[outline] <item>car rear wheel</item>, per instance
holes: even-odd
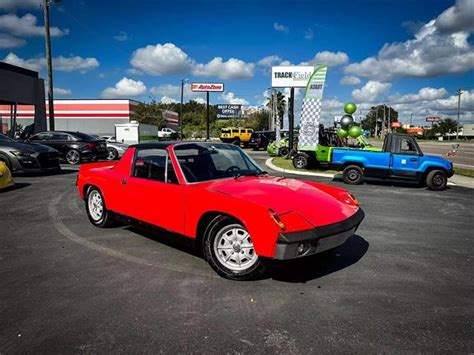
[[[86,202],[86,211],[89,219],[92,224],[97,227],[102,228],[108,227],[113,224],[113,220],[109,211],[107,210],[104,199],[100,191],[96,187],[92,187],[87,191]]]
[[[362,183],[363,177],[363,171],[361,167],[355,165],[351,165],[346,167],[343,171],[343,179],[346,184],[350,184],[355,185]]]
[[[68,164],[74,165],[80,163],[81,159],[81,155],[80,152],[74,149],[72,149],[66,152],[65,158]]]
[[[426,183],[428,187],[432,190],[437,191],[441,191],[445,189],[447,185],[448,179],[445,172],[441,170],[434,170],[430,172],[429,172],[426,178]]]
[[[280,147],[278,150],[278,156],[287,156],[289,152],[288,147]]]
[[[308,167],[309,157],[306,153],[299,152],[293,157],[292,162],[293,162],[293,166],[298,169],[305,169]]]
[[[203,248],[205,257],[213,269],[222,277],[233,280],[248,280],[260,277],[265,271],[265,266],[259,258],[254,249],[254,245],[248,232],[242,224],[228,217],[222,216],[213,221],[206,231]]]
[[[114,148],[108,148],[108,153],[107,160],[112,161],[112,160],[116,160],[118,157],[118,151]]]

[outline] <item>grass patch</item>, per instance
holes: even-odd
[[[274,157],[272,160],[272,164],[280,168],[282,168],[286,170],[291,170],[299,172],[303,171],[306,172],[324,173],[329,174],[337,174],[338,172],[333,170],[313,169],[297,169],[294,167],[291,159],[286,159],[282,157]]]
[[[464,168],[454,167],[455,174],[464,176],[474,178],[474,169],[468,169]]]

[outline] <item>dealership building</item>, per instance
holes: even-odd
[[[71,99],[69,100],[54,100],[55,130],[62,131],[77,131],[101,135],[111,135],[115,133],[115,125],[132,122],[135,109],[140,102],[128,99],[98,100],[79,100]],[[16,124],[21,124],[23,127],[34,122],[35,114],[35,107],[31,105],[24,105],[18,104],[16,110]],[[0,105],[0,125],[2,133],[7,132],[10,128],[12,120],[12,111],[10,105]],[[168,127],[176,129],[180,118],[176,112],[168,111],[163,111],[162,113]],[[46,112],[47,120],[49,120],[48,105],[46,101]]]

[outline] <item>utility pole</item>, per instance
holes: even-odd
[[[412,121],[413,113],[411,113],[410,116],[410,128],[412,125]]]
[[[459,132],[460,114],[460,106],[462,91],[460,88],[458,91],[458,104],[457,121],[456,138],[457,141],[459,137]]]
[[[51,54],[51,41],[50,36],[49,13],[49,6],[52,0],[44,0],[43,5],[44,17],[45,31],[46,53],[47,66],[48,84],[48,95],[49,117],[49,130],[53,132],[55,128],[54,113],[54,106],[53,83],[52,63]]]

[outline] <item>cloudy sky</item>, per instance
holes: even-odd
[[[212,103],[240,103],[251,106],[260,106],[265,102],[266,90],[271,84],[270,70],[272,65],[287,64],[329,64],[323,104],[323,118],[328,122],[341,113],[344,101],[353,101],[359,105],[358,114],[365,114],[372,105],[385,102],[399,110],[401,120],[408,122],[412,113],[414,123],[422,123],[427,115],[457,116],[457,89],[463,88],[461,122],[474,122],[474,50],[472,39],[474,28],[474,0],[338,0],[314,0],[278,1],[240,0],[160,1],[156,0],[124,1],[65,0],[51,7],[51,28],[56,98],[127,98],[146,100],[153,97],[164,102],[179,100],[180,80],[184,78],[194,81],[223,81],[226,88],[224,94],[211,94]],[[0,60],[39,71],[45,77],[44,36],[41,0],[0,0]],[[187,86],[184,99],[203,101],[203,96],[192,93]],[[296,112],[298,117],[301,93],[297,94]]]

